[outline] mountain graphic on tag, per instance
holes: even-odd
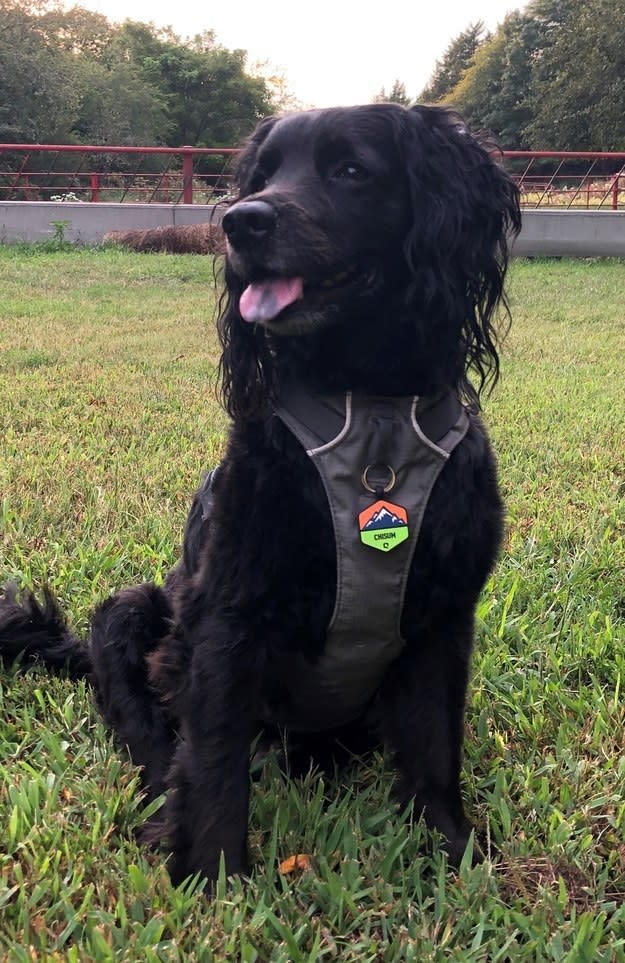
[[[387,552],[395,548],[407,539],[409,535],[407,512],[402,506],[383,500],[378,500],[358,515],[358,519],[361,541],[365,544],[380,551]]]

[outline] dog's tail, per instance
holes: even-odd
[[[54,673],[64,674],[73,679],[87,678],[91,672],[92,664],[87,644],[72,632],[56,600],[46,587],[43,592],[43,603],[39,602],[33,593],[25,590],[19,594],[15,583],[8,583],[0,593],[0,659],[8,664],[20,659],[23,668],[36,664],[42,665]]]

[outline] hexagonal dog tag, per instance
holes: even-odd
[[[361,539],[364,544],[383,552],[388,552],[395,548],[407,539],[409,535],[407,512],[402,506],[383,500],[378,500],[359,514],[358,519]]]

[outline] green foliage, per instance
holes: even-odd
[[[76,84],[76,64],[72,55],[51,40],[38,17],[12,0],[0,0],[0,139],[9,142],[54,142],[67,136],[79,103],[80,96]]]
[[[135,65],[122,61],[111,67],[98,60],[86,60],[81,63],[80,79],[82,94],[79,106],[73,121],[72,134],[74,139],[98,145],[149,145],[166,140],[171,127],[171,122],[168,116],[166,95],[138,71]]]
[[[492,36],[483,39],[474,50],[471,61],[452,86],[446,82],[444,71],[437,73],[424,93],[429,93],[435,80],[441,82],[434,88],[435,98],[460,108],[473,128],[493,131],[503,147],[569,150],[625,150],[625,113],[622,109],[622,79],[625,74],[625,0],[533,0],[526,7],[507,16]],[[462,40],[462,33],[449,49]]]
[[[66,250],[72,245],[66,238],[66,231],[71,224],[70,220],[60,219],[50,221],[53,231],[53,238],[48,242],[51,250]]]
[[[383,86],[380,91],[373,99],[373,103],[397,103],[403,106],[409,106],[411,101],[406,91],[405,84],[396,78],[391,89],[388,94]]]
[[[228,146],[239,141],[244,133],[250,131],[260,119],[271,111],[270,97],[263,79],[249,77],[245,72],[245,51],[229,51],[217,45],[211,32],[205,32],[183,45],[178,38],[172,41],[162,40],[157,50],[138,58],[143,72],[156,88],[165,92],[168,105],[167,110],[170,126],[169,143],[211,146]]]
[[[101,725],[88,687],[4,668],[0,676],[0,957],[14,963],[48,960],[280,963],[447,963],[621,963],[625,958],[625,715],[622,698],[625,681],[625,539],[622,390],[625,379],[624,278],[623,262],[513,262],[510,287],[514,323],[503,349],[503,376],[485,411],[498,455],[508,514],[507,544],[479,605],[464,768],[467,803],[490,858],[480,866],[450,873],[438,847],[428,856],[423,826],[396,812],[390,795],[391,763],[378,755],[358,761],[340,777],[287,780],[270,757],[251,790],[250,838],[254,869],[250,881],[220,879],[217,897],[209,903],[197,881],[173,890],[161,854],[139,848],[134,834],[142,819],[138,774]],[[217,356],[211,259],[194,256],[140,255],[117,250],[57,252],[25,246],[0,248],[0,581],[11,577],[38,588],[46,578],[80,632],[94,603],[125,584],[163,576],[176,559],[190,496],[201,470],[215,464],[224,448],[227,424],[213,394]],[[297,852],[311,855],[312,870],[299,878],[280,876],[278,862]]]
[[[182,39],[169,29],[161,30],[152,25],[127,21],[121,26],[78,6],[66,11],[51,0],[34,4],[24,0],[0,0],[0,138],[6,141],[51,143],[63,142],[213,146],[237,144],[259,119],[273,110],[272,94],[264,80],[247,73],[245,51],[230,51],[219,45],[210,30],[191,39]]]
[[[437,60],[434,71],[428,83],[418,95],[417,101],[421,103],[436,103],[442,101],[458,84],[466,72],[474,63],[476,54],[480,47],[489,38],[484,33],[484,25],[482,21],[477,21],[462,32],[448,45],[441,60]]]
[[[539,143],[547,148],[563,144],[568,149],[625,150],[625,113],[623,109],[623,79],[625,75],[625,0],[585,0],[570,9],[557,35],[545,50],[535,70],[532,93],[535,109],[525,132],[528,142]],[[546,22],[549,11],[545,10],[543,15]],[[549,5],[543,0],[542,7]]]
[[[531,77],[533,52],[536,45],[534,23],[523,14],[511,13],[504,21],[493,36],[487,39],[477,52],[473,64],[465,73],[454,89],[448,92],[445,100],[462,110],[473,128],[494,131],[502,144],[509,149],[521,148],[524,128],[531,116],[531,108],[528,104],[528,94]]]

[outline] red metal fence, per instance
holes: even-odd
[[[559,207],[579,209],[616,210],[625,208],[625,152],[565,152],[543,151],[503,151],[505,165],[520,186],[522,206],[533,208]]]
[[[193,148],[0,144],[0,200],[62,200],[161,203],[213,203],[226,197],[231,189],[234,148]],[[520,186],[523,206],[534,208],[559,207],[579,209],[610,210],[625,209],[625,153],[526,151],[503,151],[504,164]]]
[[[239,152],[233,148],[201,148],[131,147],[109,146],[0,144],[0,200],[61,200],[154,203],[210,203],[222,199],[230,190],[232,157]]]

